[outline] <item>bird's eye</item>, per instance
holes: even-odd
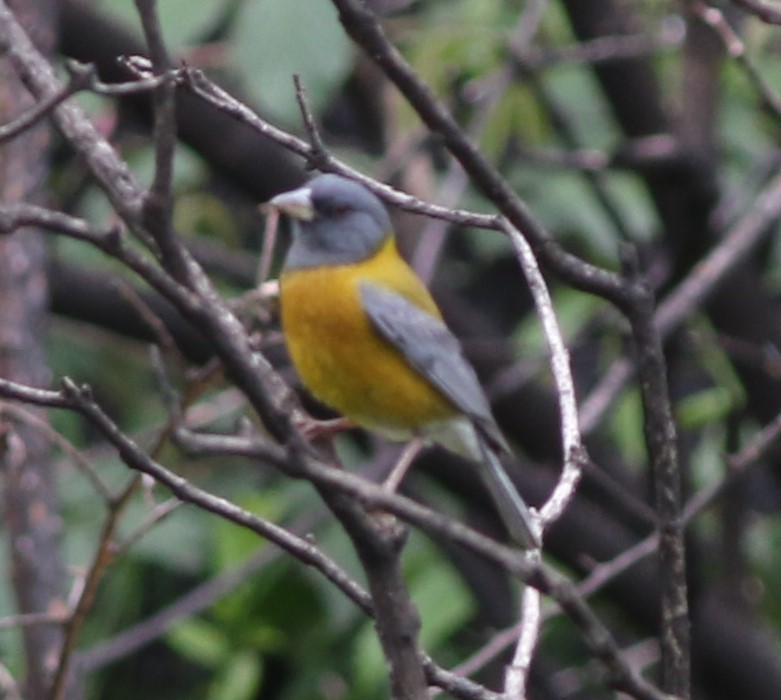
[[[331,216],[340,217],[344,215],[348,212],[349,208],[346,204],[334,204],[330,209],[329,213]]]

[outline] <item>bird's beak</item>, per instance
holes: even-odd
[[[312,193],[310,188],[305,186],[297,189],[282,193],[274,197],[268,202],[268,206],[299,220],[310,221],[314,218],[314,209],[311,196]]]

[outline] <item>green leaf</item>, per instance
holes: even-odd
[[[237,527],[235,523],[220,519],[213,522],[213,539],[214,547],[211,559],[216,571],[241,564],[246,558],[255,554],[261,548],[269,544],[248,528]],[[280,489],[275,486],[261,491],[249,491],[244,497],[234,498],[237,505],[268,520],[278,521],[287,506]]]
[[[557,320],[566,342],[573,340],[590,323],[601,308],[599,300],[595,297],[583,294],[579,291],[566,288],[556,288],[552,294],[553,304],[556,311]],[[543,356],[547,358],[548,352],[547,341],[542,327],[536,314],[528,314],[518,326],[515,336],[518,348],[523,357],[527,358]]]
[[[714,386],[697,392],[680,401],[677,406],[676,415],[681,429],[688,430],[696,430],[704,426],[724,419],[735,407],[735,395],[728,387]]]
[[[209,29],[223,10],[222,3],[216,3],[211,0],[163,0],[156,4],[164,39],[169,49],[175,51],[196,40]],[[135,3],[128,0],[102,0],[99,7],[111,16],[141,33],[141,25]]]
[[[260,658],[249,650],[231,655],[229,661],[220,671],[210,688],[207,696],[208,700],[251,700],[258,696],[262,677],[263,666]]]
[[[540,110],[538,102],[530,91],[522,84],[515,84],[507,89],[491,112],[482,133],[480,144],[483,151],[493,160],[497,160],[516,133],[526,140],[534,142],[541,140],[547,129],[547,124]]]
[[[244,3],[237,18],[233,60],[234,66],[242,72],[250,95],[275,119],[288,124],[301,123],[293,86],[292,77],[295,73],[300,76],[313,110],[319,112],[346,78],[351,64],[352,48],[338,21],[336,11],[329,2],[313,2],[309,0],[265,0]]]
[[[614,419],[611,423],[612,436],[628,465],[642,462],[647,459],[645,437],[643,433],[643,410],[639,390],[629,390],[618,400]]]
[[[191,508],[181,507],[154,526],[154,534],[149,533],[133,545],[134,555],[159,565],[168,570],[186,574],[196,574],[202,570],[206,556],[207,529],[212,522],[203,513]],[[147,518],[151,510],[146,498],[140,497],[134,500],[128,509],[123,524],[123,531],[131,532]]]
[[[424,648],[433,650],[445,642],[458,630],[463,627],[474,612],[473,600],[462,579],[451,565],[435,552],[434,548],[429,548],[432,559],[424,575],[419,577],[413,583],[411,593],[416,605],[422,613],[421,643]]]
[[[209,668],[216,668],[220,666],[231,651],[231,646],[220,628],[200,619],[189,619],[181,622],[174,626],[168,633],[166,637],[169,644],[182,655]]]
[[[387,666],[373,623],[365,622],[358,633],[353,638],[353,682],[351,698],[389,697],[387,690]]]

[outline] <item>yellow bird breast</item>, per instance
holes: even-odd
[[[439,317],[439,312],[425,287],[398,255],[394,242],[391,238],[373,258],[352,265],[299,269],[283,272],[280,281],[282,325],[291,358],[304,384],[313,395],[357,424],[396,439],[406,438],[428,424],[449,419],[457,413],[453,405],[410,365],[399,351],[376,331],[362,308],[360,296],[360,283],[367,282],[382,285],[398,292],[420,307]]]

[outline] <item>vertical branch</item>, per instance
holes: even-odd
[[[540,529],[544,530],[560,517],[573,497],[582,474],[582,465],[585,460],[585,453],[580,433],[575,388],[569,361],[569,354],[560,330],[548,289],[531,248],[522,235],[507,222],[503,220],[503,228],[510,238],[532,294],[539,319],[549,348],[551,369],[555,384],[559,405],[561,424],[562,451],[564,462],[562,474],[554,491],[540,510]],[[506,687],[508,698],[525,698],[527,678],[541,625],[541,597],[539,591],[527,586],[524,592],[522,607],[523,617],[522,628],[512,664],[507,675]],[[540,551],[529,552],[530,561],[540,562]]]
[[[173,169],[177,135],[175,107],[175,84],[170,73],[171,63],[164,41],[156,9],[156,0],[135,0],[150,53],[154,73],[163,76],[161,84],[155,89],[153,98],[154,118],[155,171],[153,181],[144,199],[142,218],[143,223],[158,243],[165,264],[178,281],[185,280],[186,266],[178,244],[174,239],[171,225],[173,206],[172,189]]]
[[[530,586],[526,586],[523,592],[521,607],[522,618],[521,631],[505,681],[505,694],[509,700],[520,700],[526,697],[529,675],[534,654],[539,639],[542,622],[541,593],[536,589]],[[534,552],[535,561],[540,562],[539,552]]]
[[[662,689],[681,698],[690,698],[690,637],[684,538],[680,498],[680,476],[677,449],[677,436],[669,396],[665,361],[660,331],[654,320],[654,303],[652,293],[640,275],[634,251],[626,251],[623,260],[631,290],[632,302],[627,310],[631,327],[644,412],[644,429],[653,474],[659,534],[659,553],[662,606],[661,635],[662,670]]]
[[[389,667],[392,699],[397,700],[427,700],[428,696],[423,654],[418,641],[420,618],[404,581],[401,563],[401,556],[407,533],[393,515],[380,511],[369,512],[350,497],[321,485],[317,487],[322,498],[340,522],[353,543],[367,578],[377,634]]]
[[[66,609],[62,591],[66,577],[60,550],[61,525],[57,490],[48,441],[40,432],[22,423],[12,429],[8,423],[0,447],[0,467],[12,582],[18,608],[21,613],[43,613]],[[44,241],[40,231],[29,229],[19,236],[0,238],[0,376],[35,386],[45,386],[51,379],[44,349],[45,320],[47,311],[47,288]],[[0,198],[4,201],[42,201],[50,132],[45,124],[38,124],[5,145],[0,156]],[[50,625],[35,625],[23,628],[23,638],[27,667],[24,697],[33,700],[46,699],[62,640],[61,628]],[[31,30],[42,51],[51,54],[55,36],[55,3],[47,0],[15,2],[19,19]],[[7,62],[0,69],[0,121],[5,122],[30,108],[29,93]]]

